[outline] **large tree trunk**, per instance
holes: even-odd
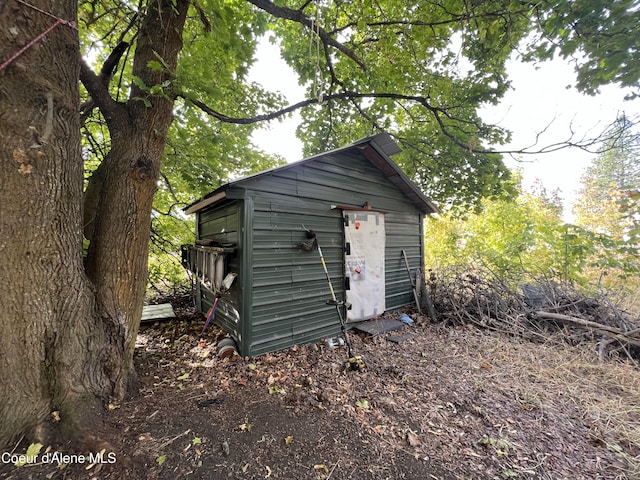
[[[0,392],[0,447],[22,434],[32,438],[44,438],[48,426],[52,423],[50,412],[60,410],[64,420],[71,419],[69,409],[82,402],[82,397],[95,397],[94,385],[82,386],[83,370],[97,367],[86,352],[90,344],[94,307],[93,295],[83,270],[81,217],[82,177],[78,116],[78,34],[70,25],[59,24],[31,48],[20,55],[0,73]],[[52,18],[16,2],[3,2],[0,6],[0,59],[8,59],[29,41],[55,23]],[[65,20],[74,21],[76,13],[74,2],[36,2],[36,6]]]
[[[73,436],[85,431],[88,420],[96,418],[100,401],[123,398],[134,379],[133,353],[147,278],[147,257],[151,209],[173,103],[169,98],[150,97],[151,107],[136,99],[122,105],[110,100],[104,84],[86,85],[110,125],[112,149],[105,161],[86,268],[82,256],[82,212],[83,166],[80,152],[78,79],[80,62],[77,30],[62,22],[0,72],[0,393],[0,449],[23,435],[28,439],[46,441],[55,428]],[[134,73],[150,86],[169,78],[181,47],[181,34],[189,2],[153,1],[138,37]],[[18,2],[1,2],[0,7],[0,60],[4,61],[55,22],[51,16]],[[77,7],[75,1],[32,0],[30,4],[66,21],[75,21]],[[166,72],[152,72],[146,62],[155,58],[154,51],[163,56],[169,67]],[[83,72],[85,84],[97,78]],[[136,88],[131,97],[146,95]],[[50,415],[59,411],[60,422]]]
[[[105,82],[83,67],[82,80],[105,117],[109,126],[112,148],[97,171],[90,180],[85,201],[85,219],[91,219],[90,228],[86,229],[90,242],[86,265],[86,271],[96,289],[97,307],[112,339],[109,345],[113,350],[104,357],[114,359],[109,366],[114,396],[121,399],[135,384],[135,373],[133,367],[133,352],[141,315],[147,280],[147,265],[153,197],[156,190],[167,133],[173,119],[173,105],[172,82],[178,56],[182,46],[182,33],[189,4],[188,0],[164,0],[151,2],[145,15],[138,37],[132,73],[150,88],[156,85],[168,85],[162,95],[153,95],[137,86],[132,88],[131,99],[125,104],[115,103],[108,95]],[[159,56],[166,67],[160,72],[147,66],[150,61],[158,61]]]

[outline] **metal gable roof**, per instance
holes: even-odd
[[[299,161],[276,167],[224,184],[201,199],[187,206],[183,211],[188,214],[195,213],[226,198],[226,190],[233,186],[240,186],[245,183],[263,176],[293,168],[313,161],[325,156],[337,154],[356,149],[373,165],[414,203],[419,210],[426,214],[438,212],[436,206],[424,194],[389,157],[401,151],[395,141],[386,133],[381,133],[374,136],[363,138],[349,145],[330,151],[321,153]]]

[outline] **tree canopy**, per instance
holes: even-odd
[[[579,198],[574,208],[579,224],[591,230],[606,234],[618,240],[630,240],[637,241],[640,236],[640,210],[637,199],[640,194],[640,135],[629,128],[631,122],[623,116],[616,121],[620,126],[619,130],[622,134],[611,139],[607,144],[604,151],[595,159],[582,178],[582,186]]]
[[[631,2],[443,2],[366,1],[276,2],[265,0],[197,1],[190,4],[183,34],[183,44],[173,77],[161,84],[147,85],[131,73],[131,62],[147,4],[93,0],[79,3],[79,21],[84,56],[98,66],[126,41],[116,78],[110,84],[112,97],[126,99],[133,84],[141,88],[141,103],[161,95],[176,99],[175,118],[169,137],[163,179],[198,196],[225,179],[264,168],[269,160],[249,143],[249,134],[258,122],[278,118],[299,108],[304,120],[297,133],[308,156],[383,130],[391,132],[405,150],[396,160],[439,205],[477,206],[482,197],[511,195],[509,174],[499,155],[489,153],[488,145],[498,145],[509,139],[509,132],[484,123],[478,112],[483,105],[497,103],[510,85],[504,62],[520,49],[525,60],[535,61],[559,55],[576,59],[577,88],[591,94],[605,82],[637,87],[639,71],[632,59],[637,55],[639,14]],[[306,89],[306,98],[294,105],[287,105],[282,95],[267,91],[247,77],[259,40],[265,36],[280,46],[282,55]],[[149,69],[166,70],[161,57],[147,63]]]

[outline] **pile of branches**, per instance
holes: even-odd
[[[451,325],[473,324],[479,327],[514,335],[536,341],[554,341],[559,340],[573,344],[589,342],[596,345],[602,359],[608,356],[625,356],[640,366],[640,317],[617,306],[605,292],[595,296],[589,296],[567,284],[546,279],[514,287],[503,278],[499,278],[486,270],[471,271],[467,268],[452,268],[445,271],[431,272],[427,288],[436,309],[439,320]]]

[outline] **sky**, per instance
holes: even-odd
[[[537,65],[510,62],[508,69],[513,88],[504,98],[498,106],[483,109],[481,115],[484,120],[500,125],[512,132],[512,143],[499,149],[518,150],[534,144],[538,133],[546,131],[538,140],[539,147],[567,140],[574,131],[574,140],[597,135],[615,120],[616,116],[624,112],[628,117],[640,116],[640,100],[624,101],[624,97],[628,92],[614,86],[603,87],[600,94],[593,97],[580,94],[573,89],[566,89],[574,80],[573,67],[566,62],[558,60]],[[522,170],[523,186],[529,190],[538,179],[549,192],[559,189],[565,205],[565,220],[572,221],[571,208],[580,187],[580,178],[596,154],[573,148],[553,153],[521,155],[515,159],[505,155],[505,162],[509,168]],[[303,100],[304,92],[297,82],[295,75],[281,58],[277,47],[263,41],[256,56],[259,60],[250,72],[251,78],[259,82],[267,89],[284,93],[291,103]],[[274,122],[253,135],[254,144],[268,153],[281,155],[289,162],[301,159],[302,146],[295,136],[295,130],[300,118],[295,116],[282,122]]]

